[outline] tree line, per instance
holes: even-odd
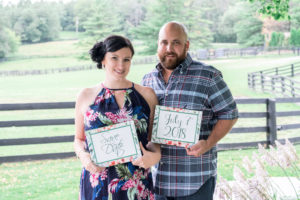
[[[139,40],[144,44],[143,53],[148,54],[154,54],[156,50],[156,42],[159,29],[165,22],[175,20],[183,23],[187,26],[192,49],[203,48],[209,48],[212,42],[236,42],[245,47],[264,45],[266,42],[266,34],[262,33],[266,24],[266,11],[263,15],[258,12],[262,7],[261,0],[256,1],[252,0],[247,1],[241,0],[126,0],[74,0],[67,3],[42,1],[33,3],[29,0],[21,0],[16,4],[9,4],[5,5],[0,1],[0,58],[5,56],[10,53],[15,51],[20,44],[51,41],[57,39],[60,31],[75,31],[84,32],[85,36],[80,42],[83,45],[90,45],[96,41],[100,40],[112,33],[121,34],[133,40]],[[272,24],[275,33],[271,35],[268,44],[272,46],[288,44],[298,45],[298,31],[300,34],[300,0],[290,0],[288,12],[288,17],[282,17],[281,21],[276,25]],[[281,35],[288,31],[292,34],[287,42]],[[269,4],[265,7],[270,8]]]

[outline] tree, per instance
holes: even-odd
[[[94,7],[96,4],[96,0],[77,0],[76,2],[75,0],[74,11],[76,16],[74,17],[77,17],[79,22],[78,26],[78,30],[81,31],[85,31],[84,25],[87,21],[93,11]]]
[[[186,0],[188,1],[180,0],[175,1],[171,0],[156,0],[149,4],[145,20],[141,22],[141,23],[138,27],[133,29],[132,32],[136,38],[144,42],[145,48],[143,53],[150,54],[154,54],[157,49],[157,44],[158,34],[161,26],[167,22],[172,21],[177,21],[185,24],[189,32],[188,34],[191,41],[191,48],[207,47],[212,40],[212,35],[209,28],[210,21],[205,18],[207,7],[201,4],[201,1],[193,0]]]
[[[11,53],[16,52],[20,42],[20,40],[13,31],[7,28],[3,27],[0,30],[0,58],[3,58],[7,56],[7,54]]]
[[[251,2],[258,2],[260,5],[259,12],[265,15],[272,16],[275,20],[284,19],[290,19],[289,10],[289,0],[248,0]]]
[[[241,45],[246,47],[253,46],[260,46],[264,44],[264,37],[261,33],[262,29],[262,22],[257,15],[255,11],[257,9],[253,6],[255,5],[250,5],[246,2],[241,2],[243,3],[238,3],[237,6],[240,7],[240,19],[234,27],[234,29],[237,35],[237,42]]]
[[[300,9],[299,4],[300,6],[300,0],[291,0],[290,14],[289,12],[291,19],[291,27],[289,28],[294,29],[299,29],[300,27]]]
[[[61,3],[59,5],[60,14],[59,19],[60,17],[60,22],[62,29],[62,30],[67,31],[75,31],[76,29],[76,24],[75,26],[76,21],[75,10],[74,11],[75,3],[72,1],[65,4]]]
[[[290,44],[293,46],[298,46],[299,48],[300,44],[300,29],[296,30],[297,29],[292,29],[291,31]]]
[[[213,39],[213,35],[211,31],[210,26],[212,23],[207,17],[206,15],[211,12],[211,8],[210,10],[211,5],[205,3],[207,2],[203,1],[190,0],[185,2],[185,9],[184,7],[185,12],[183,16],[183,20],[182,20],[186,26],[189,32],[189,36],[191,49],[205,48],[209,47],[209,46]]]
[[[137,28],[133,28],[132,31],[133,35],[138,39],[142,41],[146,48],[141,53],[150,54],[154,54],[157,49],[157,44],[158,34],[160,29],[162,25],[169,21],[178,20],[176,21],[181,21],[180,18],[184,14],[183,11],[184,1],[182,0],[175,1],[171,0],[156,0],[149,3],[147,12],[145,20],[141,22],[141,23]]]
[[[280,32],[273,32],[271,38],[270,44],[268,44],[272,47],[282,47],[284,42],[284,34]]]
[[[49,41],[55,39],[58,35],[60,30],[60,26],[59,15],[54,3],[43,2],[31,4],[30,1],[20,1],[20,3],[14,7],[10,7],[11,12],[9,12],[10,17],[11,29],[13,29],[21,39],[22,42],[27,43]]]
[[[7,54],[12,53],[16,51],[19,45],[20,41],[19,39],[13,31],[8,28],[8,20],[5,10],[6,9],[2,7],[2,3],[0,0],[0,13],[2,13],[2,15],[0,19],[0,58],[3,58],[7,56]]]
[[[115,7],[111,7],[112,3],[113,3],[112,0],[95,0],[93,5],[92,6],[92,10],[84,24],[85,34],[85,38],[80,41],[80,45],[88,49],[92,48],[92,47],[97,41],[102,40],[108,36],[114,34],[120,34],[118,28],[118,13],[114,12],[116,11]],[[81,55],[81,58],[86,59],[87,57],[87,53]]]

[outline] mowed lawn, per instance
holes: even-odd
[[[81,166],[79,161],[75,158],[68,159],[40,161],[17,163],[6,163],[0,164],[0,199],[77,199],[79,179]],[[60,102],[75,101],[77,93],[83,88],[92,86],[101,83],[104,79],[104,70],[93,70],[26,76],[9,76],[0,78],[0,103]],[[15,60],[0,63],[0,70],[23,70],[46,69],[87,65],[95,65],[88,60],[78,60],[79,55],[86,50],[78,48],[76,41],[62,41],[22,46],[15,56]],[[204,63],[214,66],[222,71],[225,80],[236,98],[268,98],[270,94],[257,93],[249,89],[247,83],[247,74],[251,72],[286,65],[300,61],[300,57],[289,55],[271,56],[244,57],[231,59],[205,60]],[[9,138],[41,137],[50,136],[74,135],[74,126],[70,125],[63,126],[23,127],[0,128],[0,139]],[[64,118],[74,118],[74,109],[55,110],[15,111],[1,111],[0,121],[18,120]],[[0,146],[0,156],[21,155],[41,153],[66,152],[73,151],[72,143],[13,146]],[[241,165],[242,156],[251,155],[253,150],[232,151],[220,152],[218,159],[218,171],[220,175],[232,181],[232,169],[234,165]],[[143,75],[154,68],[155,63],[132,65],[128,79],[140,84]],[[265,133],[244,134],[228,135],[221,142],[245,142],[266,139]],[[240,119],[236,125],[237,127],[258,126],[265,126],[266,122],[262,119]],[[264,111],[265,107],[261,105],[244,105],[239,107],[239,111]],[[300,136],[300,129],[278,132],[279,138]],[[277,110],[300,110],[300,106],[293,104],[277,105]],[[279,119],[277,124],[296,123],[300,121],[299,117]],[[271,174],[275,176],[284,176],[280,169],[270,169]],[[297,151],[299,152],[300,148],[298,144]]]

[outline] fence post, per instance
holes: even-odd
[[[291,94],[294,99],[295,96],[295,92],[294,83],[291,79],[290,81],[291,87]]]
[[[261,84],[261,88],[263,92],[264,90],[264,78],[263,73],[264,72],[260,71],[260,76],[261,82],[260,80]]]
[[[275,144],[275,140],[277,140],[277,132],[276,115],[276,100],[274,99],[267,99],[267,134],[267,145],[273,145]]]
[[[272,93],[275,94],[275,80],[273,79],[275,79],[272,75],[271,81]]]
[[[255,91],[255,76],[253,72],[252,75],[252,87]]]
[[[294,64],[291,64],[291,77],[294,77]]]
[[[285,77],[281,76],[281,86],[282,94],[283,96],[286,90],[285,85]]]

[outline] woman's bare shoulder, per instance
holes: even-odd
[[[147,101],[149,103],[156,105],[157,103],[157,97],[153,89],[149,87],[144,86],[137,84],[135,84],[135,88]]]

